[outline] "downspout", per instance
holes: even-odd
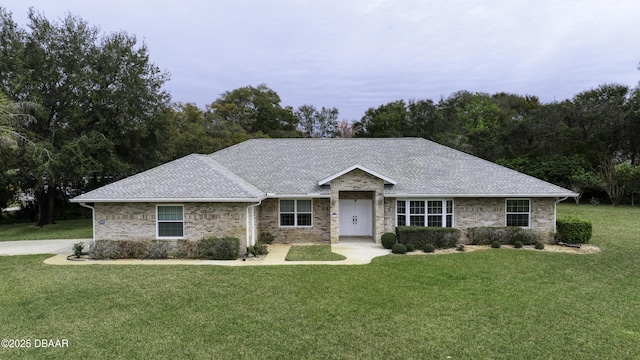
[[[554,206],[554,235],[556,234],[556,230],[557,214],[557,204],[567,199],[569,197],[567,196],[563,198],[559,198],[559,199],[555,201]]]
[[[94,243],[95,245],[96,235],[96,231],[95,212],[95,208],[92,206],[85,204],[87,203],[81,202],[78,204],[83,207],[91,209],[92,213],[92,227],[93,225],[92,234],[92,240]]]
[[[256,234],[255,233],[255,207],[260,206],[263,199],[261,199],[257,204],[251,204],[246,207],[246,246],[247,250],[243,256],[243,262],[248,255],[248,248],[256,243],[255,238]],[[251,208],[251,216],[249,216],[250,212],[249,211]],[[250,217],[251,219],[251,225],[250,222]]]

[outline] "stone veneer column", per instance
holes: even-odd
[[[330,202],[331,230],[331,243],[339,243],[339,205],[340,191],[361,191],[374,192],[372,202],[373,207],[372,211],[373,231],[373,238],[378,243],[384,230],[384,180],[381,179],[359,169],[355,169],[335,179],[330,182],[331,194]]]

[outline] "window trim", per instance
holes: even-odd
[[[278,224],[280,228],[313,228],[313,211],[314,203],[312,198],[287,198],[285,199],[278,199]],[[282,220],[281,215],[283,214],[281,210],[281,201],[294,201],[294,209],[293,213],[289,212],[285,212],[285,214],[294,214],[294,225],[282,225]],[[298,212],[298,201],[310,201],[310,212]],[[310,225],[298,225],[298,214],[310,214]]]
[[[442,206],[442,214],[431,214],[433,216],[442,216],[442,227],[447,227],[447,217],[451,215],[451,228],[455,228],[455,202],[453,198],[396,198],[395,203],[395,216],[394,221],[397,226],[410,226],[410,216],[420,216],[424,217],[424,227],[428,227],[428,219],[429,215],[428,210],[429,206],[429,202],[439,201]],[[410,214],[410,201],[424,201],[424,214]],[[399,200],[404,202],[405,213],[398,213],[398,204]],[[405,224],[399,224],[398,222],[398,215],[405,216]],[[451,202],[451,212],[448,212],[448,202]]]
[[[509,226],[508,223],[508,216],[511,215],[517,214],[521,215],[523,214],[527,214],[527,226],[518,226],[518,227],[526,229],[531,229],[532,209],[531,199],[529,198],[506,198],[505,201],[505,226]],[[508,209],[508,202],[511,201],[521,201],[524,200],[528,202],[528,212],[509,212]],[[515,225],[510,225],[513,226],[517,226]]]
[[[185,239],[185,226],[184,205],[182,204],[156,204],[155,221],[156,219],[156,239]],[[179,220],[159,220],[159,207],[180,207],[182,210],[182,220],[178,221]],[[160,223],[182,223],[182,236],[160,236],[160,231],[159,227]]]

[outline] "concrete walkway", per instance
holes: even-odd
[[[85,242],[85,249],[88,249],[91,239],[66,239],[64,240],[38,240],[16,241],[4,241],[0,242],[0,256],[15,255],[46,254],[72,254],[74,244],[80,242]]]
[[[370,242],[340,242],[342,243],[332,245],[332,251],[345,256],[346,260],[334,261],[286,261],[285,258],[291,246],[278,244],[269,246],[269,254],[263,258],[257,258],[250,257],[245,261],[239,260],[190,260],[182,259],[148,260],[129,259],[119,260],[68,260],[67,256],[71,254],[71,250],[61,253],[44,261],[46,264],[57,265],[207,265],[230,266],[257,266],[280,265],[360,265],[370,263],[373,258],[389,254],[390,250],[385,249],[380,245]]]

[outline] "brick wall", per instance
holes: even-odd
[[[323,198],[312,199],[313,213],[312,227],[279,227],[279,199],[265,199],[260,206],[258,212],[258,234],[261,232],[269,232],[274,235],[274,243],[307,243],[311,242],[316,243],[330,242],[330,203],[329,199]]]
[[[127,240],[156,239],[156,204],[152,203],[95,203],[96,239]],[[246,203],[187,203],[183,204],[184,209],[184,231],[185,239],[196,240],[210,236],[223,237],[227,236],[239,238],[242,245],[246,243]]]
[[[493,227],[506,225],[506,203],[505,198],[456,198],[454,201],[454,226],[462,231],[462,241],[468,241],[466,234],[467,228],[484,226]],[[547,243],[553,239],[554,225],[554,214],[555,202],[553,198],[531,198],[531,229],[537,231]]]

